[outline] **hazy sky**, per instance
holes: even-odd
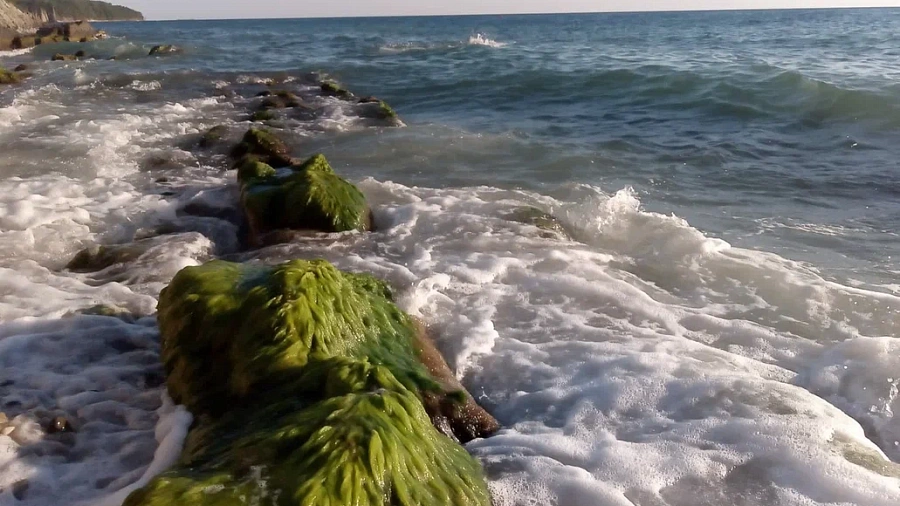
[[[575,12],[703,9],[833,7],[900,6],[900,0],[887,1],[879,0],[643,0],[457,0],[450,1],[422,0],[335,0],[331,1],[289,0],[108,0],[141,10],[148,19],[183,19],[300,17],[432,14],[521,13],[534,12]]]

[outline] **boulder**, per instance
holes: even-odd
[[[76,55],[72,54],[65,54],[57,53],[52,56],[51,61],[73,61],[77,60],[77,59]]]
[[[570,235],[566,229],[558,219],[550,214],[531,206],[523,206],[515,209],[504,215],[505,219],[523,224],[535,226],[542,231],[541,236],[545,238],[550,238],[569,239]]]
[[[466,450],[433,426],[419,396],[424,392],[441,395],[442,386],[429,375],[415,349],[416,325],[392,303],[389,287],[370,276],[341,272],[325,261],[296,261],[272,267],[216,261],[180,271],[160,296],[158,316],[168,391],[176,402],[184,403],[196,417],[177,465],[125,499],[125,506],[191,503],[203,506],[236,506],[249,503],[286,506],[314,504],[395,505],[490,506],[490,496],[479,464]],[[277,499],[266,499],[266,491],[275,491]],[[444,392],[449,399],[459,398],[458,392]]]
[[[9,84],[14,84],[19,82],[19,77],[15,74],[0,66],[0,85]]]
[[[228,127],[224,125],[218,125],[211,128],[204,133],[198,143],[201,148],[210,148],[222,142],[228,133]]]
[[[353,98],[352,93],[335,83],[330,81],[326,81],[321,84],[320,88],[324,95],[329,96],[334,96],[343,99],[348,100]]]
[[[85,41],[92,40],[95,36],[97,32],[87,21],[74,21],[70,22],[60,22],[48,23],[39,28],[36,33],[36,36],[42,38],[58,38],[68,41]]]
[[[172,45],[157,45],[152,47],[147,56],[164,55],[180,53],[183,51],[180,47]]]
[[[275,119],[276,117],[275,113],[274,113],[269,110],[260,110],[253,113],[251,117],[251,121],[256,122],[260,122],[269,121]]]
[[[24,64],[20,64],[12,70],[15,72],[22,72],[28,70],[28,65]]]
[[[20,36],[16,31],[6,27],[0,26],[0,51],[12,49],[16,49],[13,46],[14,40]]]
[[[245,176],[260,170],[258,166],[251,169],[248,160],[241,165],[244,177],[241,181],[241,203],[247,220],[251,243],[258,244],[261,235],[271,230],[284,229],[314,230],[324,232],[341,232],[353,230],[370,231],[373,227],[371,211],[363,194],[353,185],[337,175],[322,155],[315,155],[301,164],[290,167],[288,174],[273,174],[263,169],[259,177]]]
[[[271,132],[264,129],[254,128],[250,128],[243,137],[241,142],[232,149],[231,156],[235,159],[239,160],[246,155],[252,155],[269,164],[278,167],[282,167],[290,165],[292,161],[289,150],[285,143]]]

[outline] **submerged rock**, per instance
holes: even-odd
[[[51,61],[72,61],[77,60],[77,59],[76,55],[72,54],[65,54],[57,53],[52,56]]]
[[[324,156],[316,155],[301,164],[290,168],[290,174],[280,176],[270,167],[248,160],[240,166],[238,175],[241,186],[241,200],[252,238],[257,244],[259,235],[268,231],[279,229],[315,230],[325,232],[341,232],[353,230],[369,231],[373,226],[371,212],[364,196],[356,187],[334,173]]]
[[[251,121],[256,122],[261,122],[268,121],[272,120],[276,118],[275,114],[269,110],[259,110],[254,113],[251,117]]]
[[[388,286],[369,276],[341,272],[325,261],[296,261],[273,267],[234,264],[220,261],[182,270],[160,295],[159,319],[168,389],[174,400],[185,404],[197,417],[177,466],[126,498],[125,506],[177,504],[189,499],[192,505],[229,506],[257,502],[282,506],[316,504],[489,506],[490,498],[479,463],[460,446],[434,428],[419,397],[423,392],[441,396],[442,386],[429,375],[415,348],[416,325],[392,303]],[[459,398],[459,392],[443,392],[448,399]],[[275,490],[278,498],[266,499]]]
[[[163,55],[174,54],[184,52],[180,47],[173,45],[156,45],[151,48],[147,56]]]
[[[19,65],[12,70],[15,72],[22,72],[28,70],[28,66],[25,64],[21,64]]]
[[[534,226],[545,232],[540,235],[546,238],[557,238],[566,239],[570,238],[569,233],[557,218],[537,208],[529,206],[514,209],[503,217],[508,220]]]

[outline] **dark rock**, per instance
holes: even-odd
[[[76,311],[75,314],[78,314],[92,316],[103,316],[116,318],[127,323],[134,323],[137,319],[134,314],[125,309],[119,307],[101,304]]]
[[[85,249],[76,254],[66,267],[70,271],[83,273],[100,271],[111,266],[136,260],[148,249],[156,244],[151,238],[131,243],[105,246],[97,245]]]
[[[66,433],[75,431],[68,419],[62,416],[58,416],[53,419],[47,426],[45,430],[47,434]]]
[[[24,500],[29,489],[30,485],[29,481],[27,479],[23,479],[15,482],[11,487],[14,498],[20,501]]]
[[[80,50],[73,54],[77,58],[83,58],[86,56],[86,52],[84,50]]]
[[[271,93],[273,92],[266,90],[262,91],[261,91],[256,94],[256,97],[267,97],[273,94]]]
[[[13,49],[14,40],[20,36],[16,31],[6,27],[0,26],[0,50],[6,50]]]
[[[358,103],[374,103],[381,102],[381,100],[373,96],[366,96],[368,97],[363,97],[358,100]]]
[[[161,55],[175,54],[183,52],[183,51],[180,47],[172,45],[158,45],[151,48],[149,52],[148,56]]]
[[[205,132],[198,143],[201,148],[210,148],[221,142],[228,135],[228,127],[224,125],[218,125],[211,128]]]
[[[16,67],[15,67],[13,71],[16,72],[20,72],[24,71],[28,69],[28,66],[25,64],[21,64]]]
[[[71,54],[67,54],[55,53],[51,59],[53,61],[73,61],[77,59],[75,55]]]

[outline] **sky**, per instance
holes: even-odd
[[[900,0],[887,1],[881,0],[681,0],[460,0],[445,1],[429,0],[348,0],[324,1],[288,0],[107,0],[142,11],[147,19],[192,19],[310,17],[410,15],[480,14],[574,12],[692,10],[846,7],[879,7],[900,6]]]

